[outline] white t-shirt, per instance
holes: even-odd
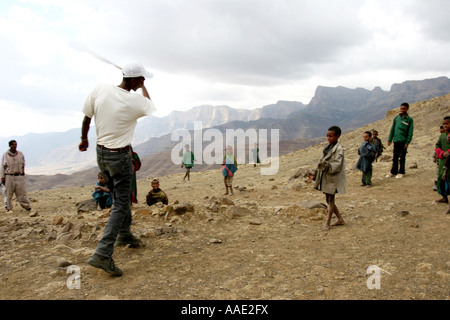
[[[95,117],[95,123],[97,135],[97,143],[108,148],[120,148],[128,146],[132,141],[138,118],[149,115],[157,110],[152,101],[142,95],[125,90],[114,85],[106,84],[100,84],[87,97],[82,110],[85,115],[90,118]]]

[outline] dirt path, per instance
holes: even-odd
[[[154,207],[150,210],[144,203],[146,193],[150,190],[152,177],[138,181],[138,198],[141,204],[134,207],[132,231],[146,242],[145,248],[116,248],[113,258],[124,273],[121,278],[114,278],[88,265],[87,260],[92,254],[108,218],[107,212],[89,211],[78,213],[76,203],[91,198],[94,186],[33,192],[29,193],[38,216],[30,217],[15,204],[14,214],[0,208],[0,299],[36,299],[41,300],[64,299],[91,300],[106,299],[135,300],[245,300],[306,300],[347,299],[402,300],[415,299],[446,300],[450,298],[449,215],[444,215],[447,205],[434,203],[440,197],[432,189],[436,167],[431,158],[437,136],[438,125],[450,106],[450,95],[410,106],[415,120],[415,134],[407,156],[407,174],[403,179],[385,178],[390,168],[391,147],[385,151],[386,160],[374,163],[373,188],[360,187],[361,173],[351,168],[356,164],[363,131],[376,127],[382,139],[386,140],[394,113],[385,119],[345,135],[339,139],[345,150],[347,165],[347,194],[337,195],[336,202],[347,224],[323,232],[326,209],[304,209],[305,201],[325,202],[325,196],[300,177],[292,179],[299,170],[313,169],[324,145],[318,145],[280,157],[278,174],[264,177],[253,165],[240,165],[234,181],[235,195],[226,197],[234,204],[222,202],[224,189],[220,169],[203,172],[191,172],[191,182],[181,183],[184,172],[159,178],[161,187],[169,195],[169,204],[189,202],[194,208],[193,212],[176,215],[166,215],[165,208]],[[78,267],[80,289],[68,289],[68,265]],[[376,273],[366,274],[370,266],[377,266],[380,289],[368,289],[368,283],[374,286]]]
[[[154,300],[207,299],[269,299],[449,299],[450,268],[448,231],[449,217],[442,215],[445,205],[433,203],[437,196],[428,183],[420,183],[421,177],[432,170],[413,170],[402,179],[384,179],[386,164],[380,163],[375,167],[374,186],[370,189],[359,187],[360,173],[348,172],[348,193],[337,197],[337,204],[342,212],[347,224],[324,233],[322,229],[326,213],[326,209],[303,209],[300,204],[306,200],[324,201],[323,195],[305,182],[299,191],[293,191],[292,186],[299,182],[290,182],[282,177],[272,180],[255,175],[254,182],[251,177],[258,168],[242,167],[240,171],[247,190],[228,198],[246,213],[230,219],[229,206],[221,205],[217,213],[208,210],[212,196],[222,198],[223,190],[217,172],[193,174],[191,183],[179,184],[182,175],[169,176],[162,182],[172,201],[190,202],[195,205],[195,213],[187,213],[170,222],[159,215],[134,215],[133,231],[144,239],[146,246],[140,249],[116,248],[114,259],[124,272],[122,278],[114,278],[86,264],[107,219],[99,212],[77,213],[74,204],[79,199],[86,199],[90,192],[89,188],[49,191],[32,194],[39,217],[29,217],[19,209],[11,215],[1,211],[0,299],[149,299]],[[63,226],[53,226],[53,216],[63,216],[65,221],[81,225],[81,239],[66,241],[47,241],[48,230]],[[58,267],[62,260],[81,269],[81,289],[68,290],[66,268]],[[372,265],[381,268],[381,290],[368,290],[366,269]],[[150,190],[150,181],[140,181],[139,190]],[[400,211],[408,211],[407,216],[401,216]],[[159,236],[155,230],[165,229]]]

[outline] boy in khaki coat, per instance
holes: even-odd
[[[335,194],[338,193],[342,194],[345,193],[346,176],[345,171],[345,165],[344,148],[337,142],[341,134],[341,129],[336,126],[328,128],[327,135],[329,145],[324,148],[323,153],[318,163],[315,173],[310,175],[309,180],[315,180],[315,189],[323,191],[326,196],[326,200],[329,206],[327,220],[324,227],[324,231],[330,229],[330,224],[333,213],[337,216],[338,220],[331,225],[332,226],[344,225],[345,223],[335,203]]]

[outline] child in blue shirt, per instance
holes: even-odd
[[[110,190],[107,185],[105,176],[102,172],[98,172],[98,181],[96,184],[94,193],[91,195],[93,196],[95,201],[96,201],[97,207],[98,210],[102,210],[106,208],[110,208],[112,205],[112,199],[111,195]]]
[[[363,143],[358,151],[360,157],[357,163],[356,168],[362,171],[362,186],[370,187],[373,183],[371,182],[373,169],[372,164],[375,159],[376,153],[377,151],[375,146],[370,142],[373,134],[369,131],[365,131],[363,135],[364,142]]]

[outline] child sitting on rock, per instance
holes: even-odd
[[[112,199],[111,195],[110,190],[107,185],[107,179],[105,175],[101,172],[99,172],[98,175],[98,181],[96,184],[94,193],[92,195],[97,205],[97,210],[102,210],[106,208],[110,208],[112,205]]]
[[[155,179],[153,179],[152,184],[152,190],[150,190],[146,197],[146,201],[148,206],[150,206],[156,203],[161,202],[166,205],[168,204],[168,198],[166,194],[162,189],[161,191],[159,184],[159,180]]]

